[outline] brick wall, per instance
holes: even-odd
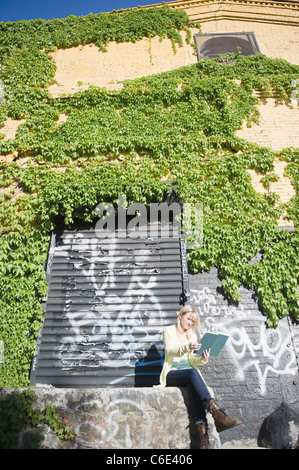
[[[254,291],[243,288],[239,289],[244,299],[239,305],[231,305],[224,297],[221,288],[221,281],[218,276],[217,269],[213,267],[211,271],[189,276],[190,294],[189,303],[196,305],[199,311],[202,325],[205,330],[214,331],[222,331],[227,333],[230,337],[223,350],[217,358],[210,358],[208,364],[201,369],[208,386],[212,388],[216,398],[229,414],[239,417],[242,421],[243,425],[219,434],[222,444],[233,439],[240,439],[257,438],[260,427],[264,419],[271,413],[284,401],[298,411],[299,382],[298,377],[299,353],[299,325],[292,325],[289,319],[282,319],[277,329],[267,329],[265,319],[260,312]]]
[[[57,67],[55,79],[58,82],[50,86],[49,90],[53,97],[66,93],[73,93],[88,88],[90,84],[108,89],[121,89],[122,81],[178,68],[196,62],[197,58],[192,47],[183,40],[183,47],[178,47],[175,54],[170,39],[165,39],[161,42],[158,37],[150,39],[144,39],[135,43],[119,43],[111,42],[106,53],[100,52],[94,44],[56,50],[53,54]],[[202,21],[202,33],[250,31],[254,32],[262,53],[274,58],[283,58],[295,64],[299,64],[299,11],[292,4],[285,5],[283,9],[273,1],[262,6],[257,2],[233,2],[203,2],[199,1],[183,2],[171,2],[170,7],[185,9],[191,18]],[[257,144],[269,147],[274,150],[280,150],[286,147],[299,147],[299,111],[298,104],[293,102],[290,106],[278,105],[274,98],[261,98],[259,109],[261,115],[259,125],[254,124],[250,129],[245,126],[237,132],[237,135]],[[280,197],[280,202],[287,202],[295,193],[290,180],[283,175],[284,166],[277,163],[275,169],[280,178],[278,183],[272,184],[268,190],[275,191]],[[1,131],[6,139],[14,137],[19,125],[25,121],[16,121],[8,119]],[[265,191],[260,183],[261,175],[252,174],[255,190]],[[0,157],[0,160],[12,161],[18,156],[14,154]],[[292,221],[287,221],[282,218],[279,225],[293,225]],[[275,15],[277,20],[267,21]],[[199,31],[192,28],[193,34]],[[259,14],[264,11],[264,18]]]
[[[247,127],[245,123],[242,129],[238,130],[236,135],[258,145],[270,148],[275,151],[279,151],[287,147],[299,148],[299,111],[298,104],[293,102],[288,105],[278,104],[274,98],[262,98],[258,107],[260,114],[259,124],[252,124],[252,127]],[[249,170],[255,190],[263,194],[268,191],[275,192],[279,197],[279,203],[287,203],[295,194],[295,190],[290,179],[284,174],[287,163],[279,160],[276,157],[273,172],[279,176],[279,180],[270,184],[269,188],[266,190],[261,182],[262,175],[257,173],[253,170]],[[279,221],[279,226],[294,226],[293,221],[286,220],[283,215]]]
[[[170,39],[165,39],[161,42],[158,37],[144,39],[135,43],[122,43],[110,42],[107,47],[107,52],[101,52],[96,45],[87,45],[64,49],[58,49],[53,55],[57,68],[55,79],[58,83],[50,86],[49,90],[54,98],[63,93],[73,93],[87,88],[91,85],[112,89],[118,89],[122,86],[120,82],[127,80],[175,69],[196,62],[197,58],[192,46],[187,44],[185,40],[185,34],[183,31],[183,46],[178,48],[175,54]],[[77,82],[83,82],[83,85],[79,86]],[[198,29],[193,29],[194,34]]]
[[[221,32],[254,32],[258,44],[261,52],[271,58],[282,58],[294,64],[299,64],[299,19],[297,26],[286,25],[282,24],[271,24],[248,20],[240,20],[236,21],[229,19],[221,19],[219,20],[212,20],[202,24],[202,33]]]
[[[217,20],[217,21],[229,19],[237,23],[243,21],[270,24],[298,26],[299,22],[299,13],[298,6],[296,1],[279,1],[267,0],[267,2],[262,2],[258,0],[191,0],[187,1],[183,0],[179,0],[174,2],[170,2],[169,6],[173,8],[177,8],[185,10],[192,21],[198,21],[202,23],[208,23]]]

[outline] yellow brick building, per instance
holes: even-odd
[[[101,52],[96,45],[92,44],[57,49],[52,55],[57,67],[55,79],[56,83],[50,86],[49,90],[53,97],[57,97],[65,93],[70,94],[86,89],[92,84],[109,90],[120,89],[124,80],[145,76],[175,69],[198,61],[198,55],[192,46],[183,41],[183,45],[174,52],[170,39],[161,40],[157,37],[144,39],[135,43],[123,43],[109,42],[107,52]],[[200,22],[202,35],[228,35],[232,37],[240,32],[253,33],[260,52],[272,58],[282,58],[294,64],[299,64],[299,5],[298,1],[216,0],[169,1],[165,4],[172,8],[185,10],[191,21]],[[250,128],[244,127],[237,131],[237,135],[257,144],[268,147],[275,151],[288,147],[299,147],[299,110],[297,101],[293,100],[291,105],[277,104],[275,98],[259,95],[260,125],[255,124]],[[294,190],[288,178],[283,175],[285,164],[277,161],[275,171],[280,176],[278,183],[272,183],[269,189],[280,195],[280,202],[287,202],[294,194]],[[23,121],[8,119],[1,131],[7,140],[13,138],[19,126]],[[260,182],[261,176],[251,171],[256,190],[264,192],[265,190]],[[13,154],[0,158],[11,161],[17,156]],[[292,221],[281,220],[280,225],[292,225]],[[199,34],[198,28],[192,28],[192,35]],[[165,5],[164,3],[151,5],[142,8]],[[61,120],[66,118],[61,116]]]

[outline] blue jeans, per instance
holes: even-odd
[[[173,369],[169,371],[166,378],[166,382],[168,386],[186,386],[191,396],[194,405],[195,417],[195,422],[206,422],[206,407],[209,402],[212,398],[202,378],[196,369],[192,368],[184,369],[177,370]]]

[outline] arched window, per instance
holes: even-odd
[[[218,33],[196,34],[195,37],[195,42],[197,47],[198,59],[200,60],[204,58],[214,58],[220,54],[233,53],[239,52],[242,55],[246,56],[251,55],[255,55],[260,52],[254,33],[244,32],[242,33]]]

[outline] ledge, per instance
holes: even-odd
[[[46,427],[42,446],[48,448],[61,448],[78,449],[82,448],[109,449],[198,449],[197,435],[195,427],[191,419],[192,408],[187,391],[184,387],[150,388],[90,388],[62,389],[51,387],[33,387],[37,400],[35,405],[42,410],[47,403],[56,407],[57,412],[77,436],[74,441],[61,441],[50,428]],[[220,440],[212,419],[208,413],[211,448],[221,448]],[[0,396],[4,397],[12,391],[12,389],[1,389]],[[26,434],[30,433],[30,429],[20,435],[20,444],[26,439]]]
[[[283,1],[279,2],[268,0],[269,1],[247,0],[238,0],[234,1],[228,0],[197,0],[183,1],[165,2],[158,4],[145,5],[141,8],[148,8],[166,5],[172,8],[185,10],[191,21],[198,21],[201,23],[218,20],[246,21],[294,26],[299,26],[299,13],[298,2],[292,1]]]

